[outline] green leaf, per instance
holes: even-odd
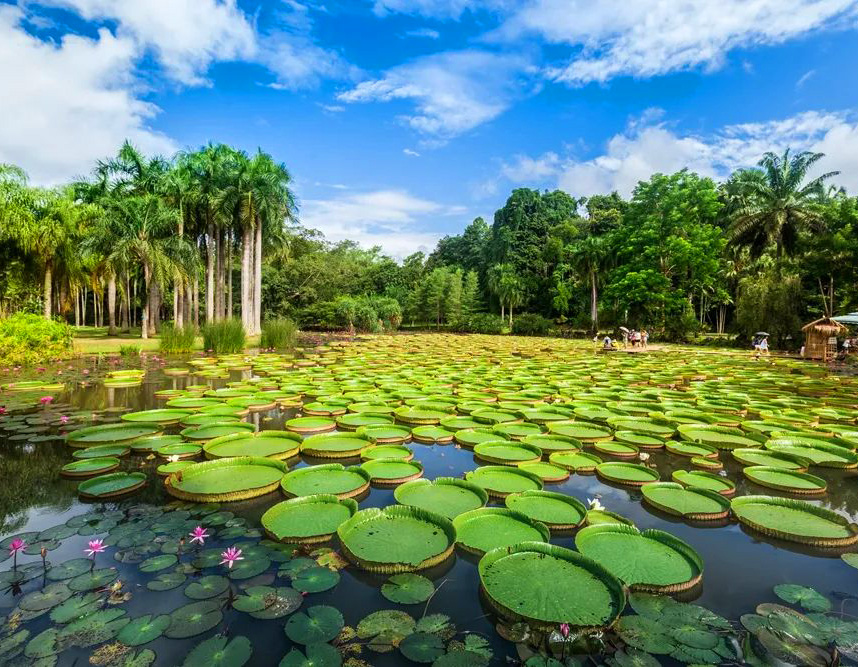
[[[431,663],[445,653],[445,649],[443,640],[435,634],[424,632],[416,632],[409,635],[402,640],[399,645],[399,649],[403,656],[412,662],[423,663]]]
[[[325,567],[314,566],[300,571],[291,581],[292,587],[301,592],[308,593],[316,593],[325,591],[335,587],[340,582],[340,576],[338,572],[329,569]]]
[[[213,628],[223,619],[220,602],[213,600],[205,600],[198,602],[191,603],[174,610],[170,615],[170,624],[164,633],[169,639],[183,639],[201,634]]]
[[[242,635],[229,639],[223,635],[216,635],[199,643],[190,651],[182,664],[183,667],[241,667],[249,661],[253,650],[250,640]]]
[[[202,600],[212,598],[222,594],[229,588],[229,580],[225,577],[217,575],[211,575],[200,578],[187,586],[184,592],[187,597],[197,600]]]
[[[123,628],[117,636],[117,640],[123,644],[134,647],[147,643],[161,636],[170,624],[171,620],[168,614],[153,616],[149,614],[134,619]]]
[[[332,646],[325,643],[319,644],[311,644],[305,647],[304,653],[297,649],[291,651],[279,662],[279,667],[340,667],[342,664],[342,658],[339,652]]]
[[[398,604],[415,604],[424,602],[431,596],[435,589],[432,581],[420,575],[411,573],[405,573],[392,576],[381,586],[381,593],[387,599]]]
[[[831,610],[831,605],[830,601],[814,589],[794,584],[781,584],[774,587],[774,592],[780,599],[793,604],[797,604],[807,611],[814,612],[826,612]]]
[[[336,608],[323,605],[317,605],[307,609],[306,613],[300,612],[293,615],[287,622],[284,629],[287,636],[293,642],[305,645],[318,644],[328,642],[336,638],[344,626],[344,620],[342,615]]]
[[[358,638],[370,640],[367,647],[378,652],[387,652],[393,650],[404,638],[415,630],[416,623],[410,615],[402,611],[390,610],[381,610],[370,614],[360,621],[356,629]]]

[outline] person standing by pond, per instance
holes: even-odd
[[[649,334],[648,334],[647,330],[643,329],[641,332],[641,345],[643,348],[647,348],[648,342],[648,338]]]

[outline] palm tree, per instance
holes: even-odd
[[[590,285],[591,324],[592,334],[598,330],[598,286],[601,275],[605,268],[608,257],[609,247],[605,237],[589,234],[579,240],[568,249],[571,263],[580,275],[585,276]]]
[[[157,285],[166,283],[178,272],[195,265],[195,257],[193,249],[184,237],[180,237],[174,234],[177,223],[177,211],[165,203],[161,197],[149,194],[114,198],[110,209],[95,233],[88,241],[93,247],[106,253],[111,261],[123,266],[142,266],[145,291],[143,302],[142,338],[148,338],[150,332],[152,296]]]
[[[781,157],[768,151],[759,162],[760,169],[744,170],[737,173],[725,187],[732,221],[730,232],[731,242],[735,245],[749,248],[752,258],[758,258],[768,249],[774,246],[776,259],[794,254],[800,233],[820,229],[823,224],[821,201],[825,196],[824,182],[840,172],[827,172],[805,183],[808,171],[823,157],[822,153],[801,152],[791,156],[788,148]]]

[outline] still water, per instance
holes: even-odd
[[[102,506],[79,502],[76,492],[77,481],[65,480],[58,475],[59,467],[72,460],[65,442],[50,437],[73,428],[75,418],[111,421],[123,410],[144,410],[164,406],[153,394],[158,389],[179,388],[201,381],[194,377],[164,376],[160,359],[144,360],[149,370],[142,386],[107,389],[97,379],[108,369],[139,366],[139,362],[84,360],[62,365],[66,390],[0,396],[8,411],[0,421],[19,414],[29,414],[28,427],[0,432],[0,540],[21,532],[40,531]],[[855,593],[858,571],[841,562],[839,550],[821,551],[752,534],[736,523],[690,524],[643,505],[639,491],[607,484],[592,475],[573,474],[566,482],[546,485],[546,489],[572,495],[584,502],[597,497],[606,508],[631,519],[640,529],[657,528],[674,534],[692,545],[703,558],[705,569],[702,585],[683,595],[683,600],[692,601],[734,621],[762,602],[777,602],[771,588],[785,582],[812,587],[826,595],[840,592]],[[342,570],[340,583],[330,591],[309,594],[303,605],[330,605],[340,609],[348,626],[354,627],[366,614],[379,609],[403,608],[418,618],[425,612],[448,614],[458,630],[479,633],[491,642],[495,655],[492,665],[519,660],[515,646],[497,636],[494,616],[480,600],[476,558],[457,552],[452,560],[425,574],[434,580],[437,590],[428,603],[401,608],[387,601],[378,591],[386,577],[371,575],[351,567]],[[188,602],[182,587],[166,592],[149,592],[136,565],[116,562],[110,549],[98,557],[98,567],[115,567],[132,598],[122,605],[129,617],[167,613]],[[247,636],[253,644],[252,665],[277,665],[292,646],[282,630],[285,619],[260,621],[233,610],[226,612],[224,622],[230,634]],[[425,477],[460,476],[477,466],[472,451],[453,445],[408,443],[425,469]],[[163,505],[171,501],[154,469],[163,460],[133,455],[122,460],[122,470],[140,470],[148,474],[148,486],[129,499],[105,505],[111,509],[141,504]],[[818,503],[858,521],[858,496],[853,472],[826,469],[829,491]],[[193,645],[223,629],[223,625],[185,641],[161,637],[144,646],[157,654],[157,665],[180,665]],[[257,499],[221,506],[258,529],[261,514],[283,498],[279,491]],[[726,473],[737,485],[737,496],[752,494],[780,495],[744,480],[739,464],[722,452]],[[296,409],[277,409],[245,417],[260,429],[283,429],[286,420],[296,415]],[[47,555],[52,564],[82,556],[88,537],[72,536]],[[664,481],[674,469],[688,468],[687,459],[661,451],[652,454],[649,463],[657,467]],[[20,595],[41,586],[41,577],[24,585],[22,591],[0,590],[0,618],[14,611]],[[383,507],[394,503],[392,489],[373,488],[360,507]],[[64,650],[56,665],[86,664],[95,648]],[[399,653],[365,654],[361,658],[376,666],[408,664]],[[237,584],[272,585],[276,571],[276,562],[267,573]],[[33,637],[52,624],[46,615],[25,623]],[[574,548],[574,537],[552,538],[554,544]],[[55,398],[45,407],[39,405],[39,397],[45,392]],[[39,556],[21,556],[18,563],[40,562]],[[229,379],[207,381],[214,387],[225,386]],[[246,372],[232,372],[232,381],[248,377]],[[62,415],[73,417],[68,426],[57,422]],[[6,559],[0,570],[11,568],[11,560]],[[166,433],[178,432],[179,426],[167,427]],[[214,541],[205,546],[225,544]]]

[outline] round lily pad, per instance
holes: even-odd
[[[342,499],[358,496],[367,490],[370,484],[370,474],[358,466],[346,467],[336,463],[332,463],[293,469],[284,476],[281,483],[281,488],[286,495],[292,497],[299,497],[320,494],[330,494]]]
[[[292,458],[298,454],[300,446],[300,437],[293,433],[285,431],[262,431],[255,433],[239,433],[218,437],[207,442],[203,448],[206,458],[211,459],[244,456],[266,457],[281,460]]]
[[[590,422],[579,421],[581,422],[553,422],[548,424],[548,429],[551,434],[566,436],[584,442],[594,442],[600,440],[609,440],[614,436],[611,428]]]
[[[813,495],[825,493],[828,485],[824,479],[811,474],[772,466],[746,466],[742,472],[751,481],[762,486],[796,494]]]
[[[191,443],[177,443],[161,445],[155,452],[159,457],[167,459],[174,457],[180,459],[190,459],[198,457],[202,451],[201,446]]]
[[[115,457],[98,457],[96,458],[84,459],[72,462],[63,466],[60,471],[60,475],[64,477],[77,478],[89,477],[108,473],[118,468],[120,464],[120,460]]]
[[[267,535],[273,539],[284,542],[309,542],[326,541],[335,533],[338,526],[356,512],[358,508],[357,503],[350,499],[340,499],[333,495],[325,494],[318,494],[291,499],[274,505],[263,514],[261,521]]]
[[[337,649],[326,643],[319,643],[306,646],[303,653],[297,648],[292,649],[280,662],[278,667],[341,667],[342,663],[342,657]]]
[[[575,529],[584,523],[587,511],[583,503],[573,497],[559,493],[532,490],[508,495],[504,501],[507,507],[546,525],[549,529],[558,531]]]
[[[302,593],[316,593],[325,591],[335,587],[339,583],[340,579],[339,573],[326,567],[316,566],[312,566],[301,570],[291,579],[291,584],[294,589]]]
[[[164,632],[165,636],[172,639],[183,639],[201,634],[217,626],[222,620],[221,602],[216,600],[204,600],[182,606],[170,613],[170,624]]]
[[[660,510],[689,520],[706,521],[723,519],[728,516],[730,509],[730,502],[716,491],[693,487],[687,487],[675,482],[656,482],[642,486],[641,492],[645,502]]]
[[[21,598],[19,602],[20,609],[30,612],[40,612],[53,608],[65,601],[73,595],[72,591],[64,582],[58,581],[46,586],[40,590],[30,592]]]
[[[811,438],[791,437],[780,437],[768,440],[765,445],[766,449],[789,454],[808,460],[812,465],[822,467],[845,469],[858,467],[858,454],[850,449]]]
[[[165,591],[174,589],[182,585],[186,580],[186,575],[181,572],[171,572],[160,574],[153,579],[147,582],[146,586],[149,590],[156,591]]]
[[[396,610],[381,610],[369,614],[360,621],[355,629],[359,639],[367,640],[367,647],[371,650],[381,653],[392,651],[405,637],[413,633],[416,628],[416,623],[410,615],[402,611]]]
[[[439,477],[432,481],[421,479],[408,482],[396,488],[394,492],[394,497],[398,503],[427,510],[436,512],[449,519],[453,519],[460,514],[484,506],[488,500],[488,494],[482,487],[460,479],[444,477]]]
[[[274,588],[272,594],[265,597],[265,606],[262,610],[249,612],[252,618],[263,620],[267,620],[281,618],[295,612],[301,606],[303,599],[302,594],[290,587],[285,586]]]
[[[90,591],[106,587],[118,577],[118,570],[111,568],[100,568],[89,571],[74,577],[68,581],[68,585],[71,590],[79,592]]]
[[[102,608],[103,607],[104,599],[102,594],[91,592],[69,598],[64,602],[53,608],[50,614],[51,621],[57,624],[64,624],[76,619],[87,615]]]
[[[598,452],[615,458],[626,459],[634,459],[638,458],[639,450],[637,446],[632,444],[616,441],[598,441],[594,443],[594,449]]]
[[[237,457],[199,463],[172,474],[165,480],[165,488],[169,494],[182,500],[189,500],[197,502],[222,502],[243,500],[260,496],[275,491],[287,471],[287,466],[282,462],[267,458],[249,457]]]
[[[77,490],[81,498],[92,500],[103,500],[125,496],[138,490],[146,484],[146,474],[138,472],[131,473],[117,472],[92,478],[80,483]]]
[[[196,600],[204,600],[216,597],[226,592],[229,587],[229,580],[225,577],[217,575],[208,575],[195,580],[185,588],[184,593],[187,597]]]
[[[688,544],[668,533],[653,529],[641,532],[633,526],[618,524],[603,524],[584,527],[576,536],[575,545],[581,553],[599,562],[633,590],[663,593],[672,593],[692,588],[702,579],[703,565],[698,554]]]
[[[508,440],[508,436],[496,432],[488,428],[482,428],[480,429],[468,429],[457,431],[454,435],[454,440],[460,445],[466,448],[474,448],[475,446],[484,442],[494,442]]]
[[[407,636],[400,643],[398,648],[404,657],[413,662],[420,663],[432,663],[445,654],[445,647],[443,639],[436,634],[418,631]]]
[[[73,452],[72,457],[77,460],[95,459],[104,458],[120,458],[126,456],[130,453],[130,448],[126,445],[118,444],[120,445],[104,445],[88,447],[77,450]]]
[[[131,621],[125,616],[126,612],[122,609],[113,608],[94,611],[67,624],[58,632],[57,641],[59,646],[85,648],[106,642],[116,637],[119,631]]]
[[[75,558],[64,562],[54,566],[49,569],[46,574],[47,579],[57,581],[69,579],[89,571],[92,561],[87,558]]]
[[[420,462],[386,458],[366,461],[360,467],[369,474],[372,482],[379,485],[395,485],[417,479],[423,475],[423,467]]]
[[[392,602],[402,604],[414,604],[425,602],[433,594],[435,587],[432,581],[420,575],[412,573],[403,573],[391,576],[381,587],[381,592],[384,597]]]
[[[677,428],[684,439],[711,445],[719,449],[731,450],[738,448],[748,448],[759,447],[763,444],[738,428],[698,424],[684,424]]]
[[[368,447],[361,452],[361,459],[365,461],[384,459],[394,459],[410,461],[414,458],[414,454],[412,450],[402,445],[388,444],[379,444]]]
[[[420,570],[440,564],[450,556],[453,550],[456,534],[452,523],[441,515],[418,508],[398,505],[382,509],[372,508],[360,511],[338,527],[337,532],[345,556],[361,568],[380,573],[393,573]]]
[[[109,444],[126,443],[142,437],[158,435],[162,432],[162,428],[159,424],[139,423],[115,423],[88,427],[71,432],[66,435],[66,442],[73,447],[86,447]]]
[[[475,456],[479,459],[491,463],[512,466],[530,462],[536,462],[541,459],[542,453],[538,447],[524,443],[517,443],[509,441],[488,441],[475,445],[474,450]]]
[[[556,452],[570,452],[582,449],[584,445],[580,440],[570,437],[557,434],[534,434],[526,436],[523,440],[524,443],[535,445],[545,454],[550,454]]]
[[[165,477],[185,469],[190,466],[195,465],[193,461],[188,460],[174,461],[159,465],[156,469],[156,471],[159,476]]]
[[[292,642],[305,645],[312,645],[331,641],[337,637],[344,626],[344,620],[340,611],[333,607],[325,605],[318,605],[307,608],[307,612],[300,612],[292,615],[283,627],[287,636]]]
[[[436,426],[418,426],[411,429],[412,437],[414,441],[426,444],[447,443],[451,442],[456,434],[442,427]]]
[[[288,430],[298,433],[314,433],[330,431],[336,428],[337,422],[332,419],[321,417],[300,417],[291,419],[286,421],[285,425]]]
[[[379,425],[370,425],[362,426],[357,429],[357,435],[374,443],[387,444],[396,444],[405,442],[411,438],[411,429],[407,427],[390,424],[381,424]]]
[[[182,443],[183,439],[180,435],[160,435],[141,438],[133,441],[128,444],[132,451],[139,454],[147,453],[156,451],[157,449],[166,445]]]
[[[486,507],[463,513],[452,520],[456,531],[456,544],[465,551],[479,555],[499,547],[506,547],[522,542],[547,542],[550,538],[549,531],[545,525],[511,509]]]
[[[250,661],[253,650],[251,642],[247,637],[237,636],[230,638],[225,635],[219,634],[200,642],[188,653],[181,667],[241,667]]]
[[[736,488],[734,483],[730,479],[705,471],[691,470],[693,471],[677,470],[672,473],[672,480],[688,487],[697,487],[714,491],[724,496],[732,496],[735,492]]]
[[[784,452],[753,448],[740,448],[732,450],[731,454],[736,460],[745,465],[754,465],[773,466],[805,473],[811,462],[795,455]]]
[[[143,411],[126,413],[120,417],[124,421],[138,423],[152,423],[162,425],[166,425],[177,424],[184,418],[190,415],[190,411],[175,409],[153,409]]]
[[[232,422],[216,422],[187,428],[182,430],[181,434],[185,439],[195,442],[206,442],[224,436],[239,433],[255,432],[255,426],[251,423],[230,421]]]
[[[596,474],[601,478],[619,484],[630,486],[640,486],[660,480],[658,471],[639,464],[626,463],[622,462],[607,462],[596,465]]]
[[[858,526],[835,512],[800,500],[765,496],[743,496],[732,500],[731,504],[732,512],[741,523],[766,535],[777,538],[820,547],[839,547],[851,545],[858,541]]]
[[[170,624],[172,618],[167,614],[155,616],[148,614],[131,620],[119,633],[116,638],[119,642],[127,646],[140,646],[156,639],[161,636]]]
[[[555,628],[565,622],[577,630],[606,627],[613,624],[626,606],[626,594],[620,581],[599,563],[574,551],[553,545],[537,542],[496,549],[483,556],[478,566],[481,585],[493,607],[503,616],[512,620],[523,620],[544,628]]]
[[[537,475],[546,483],[558,483],[564,481],[570,477],[572,471],[557,465],[540,461],[540,462],[520,464],[519,468],[524,471]]]
[[[830,611],[832,607],[831,602],[824,596],[814,589],[803,586],[792,584],[782,584],[774,586],[774,593],[781,599],[792,604],[797,604],[805,610],[809,612],[817,612],[822,613]]]
[[[602,459],[594,454],[581,451],[570,450],[568,451],[558,451],[549,455],[549,462],[577,473],[586,473],[595,471],[597,465],[602,464]]]
[[[466,480],[483,488],[491,497],[504,498],[511,493],[533,490],[541,490],[543,486],[542,479],[536,475],[521,470],[515,467],[503,466],[484,466],[466,473]]]
[[[695,457],[714,458],[718,458],[718,448],[704,443],[683,441],[669,441],[665,443],[667,451],[673,454],[691,458]]]
[[[369,440],[354,435],[339,433],[313,435],[305,439],[300,446],[302,453],[321,458],[347,458],[360,455],[361,451],[372,444]]]
[[[141,562],[138,567],[141,572],[151,573],[161,571],[174,566],[178,560],[177,556],[173,554],[161,554],[147,559]]]

